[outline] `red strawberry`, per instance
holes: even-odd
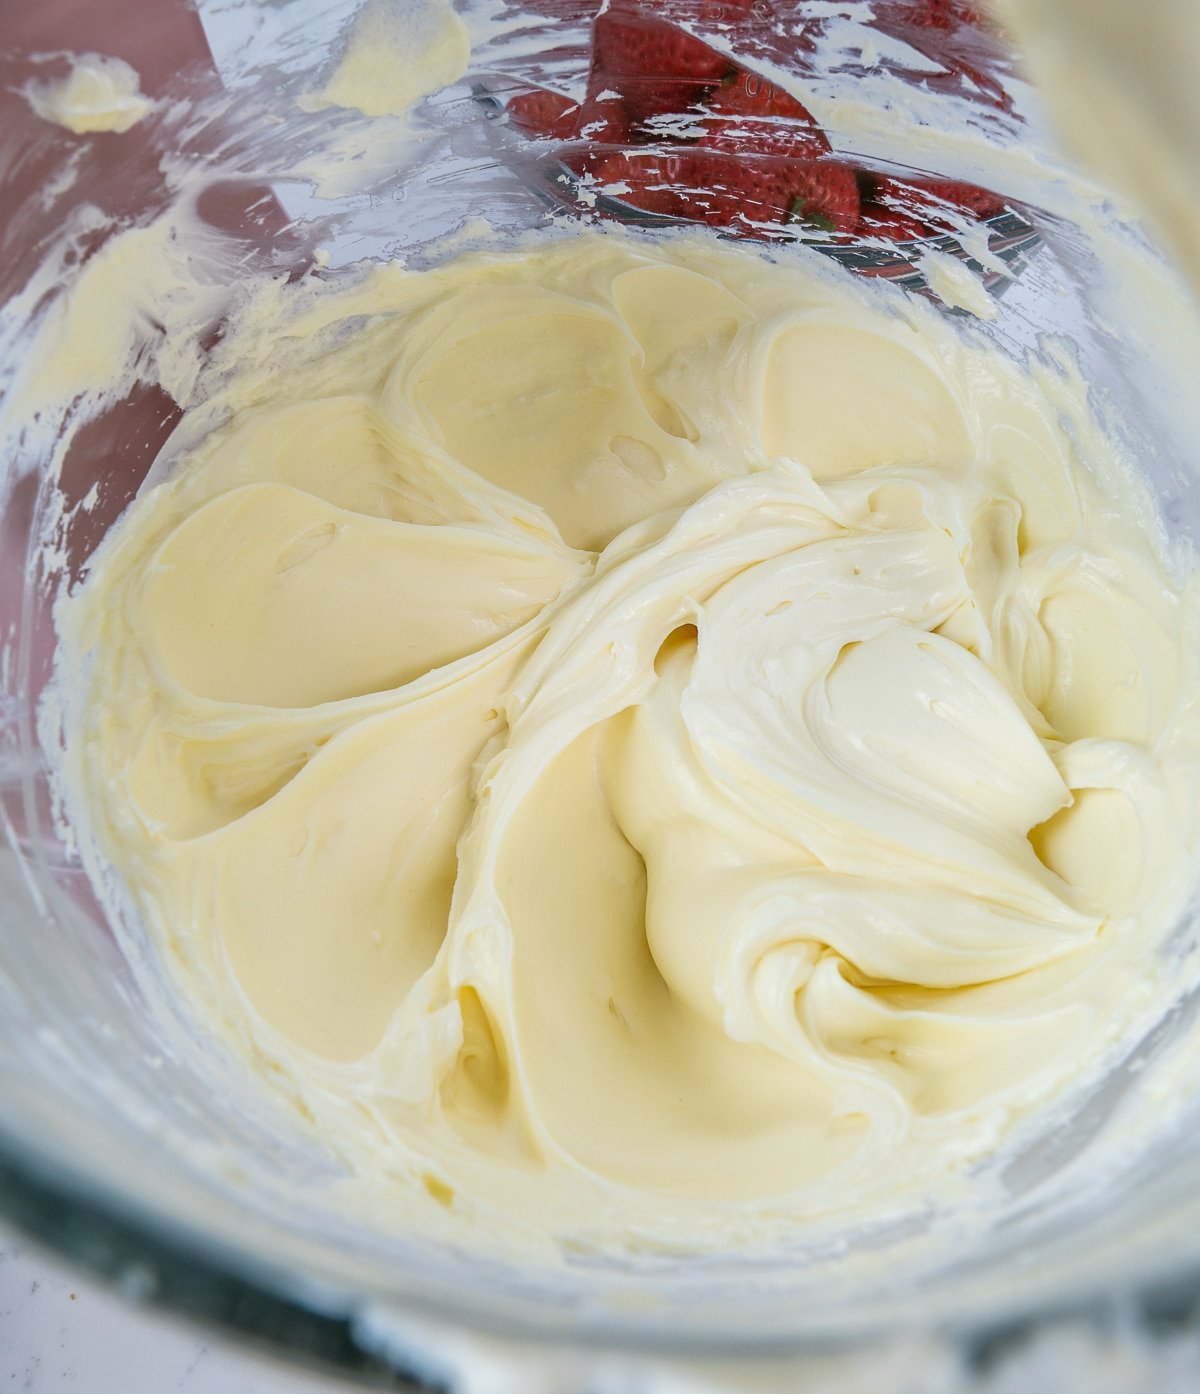
[[[858,187],[852,169],[828,161],[743,158],[697,147],[674,153],[630,151],[608,157],[594,172],[601,183],[622,181],[629,189],[615,196],[641,210],[729,228],[745,227],[749,223],[800,223],[832,234],[851,231],[857,224],[859,205]]]
[[[1006,207],[1004,200],[992,191],[965,182],[933,178],[920,178],[910,181],[912,187],[921,192],[930,208],[930,214],[936,213],[938,204],[947,205],[970,214],[983,222],[1000,215]]]
[[[595,100],[603,90],[614,91],[622,97],[631,125],[642,124],[655,116],[684,111],[703,96],[708,87],[722,79],[731,69],[730,61],[684,30],[660,17],[649,0],[611,0],[610,7],[597,17],[593,25],[593,53],[587,96]]]
[[[1005,208],[1003,200],[990,191],[962,182],[923,176],[904,179],[864,172],[859,178],[864,200],[864,227],[875,225],[880,232],[897,240],[901,228],[905,228],[905,236],[920,237],[955,231],[959,220],[951,216],[956,212],[982,222],[1000,214]],[[924,230],[912,230],[914,226]]]
[[[925,28],[952,30],[964,25],[979,28],[987,28],[988,20],[983,9],[969,0],[876,0],[874,12],[877,20],[884,26],[904,25]]]
[[[880,237],[896,242],[902,242],[927,239],[937,235],[936,230],[907,213],[877,205],[863,205],[859,228],[861,235]]]
[[[705,105],[711,116],[705,119],[706,132],[699,142],[701,146],[743,155],[775,155],[796,158],[815,158],[830,151],[829,142],[813,116],[801,103],[757,74],[740,69],[714,91]]]
[[[910,78],[933,90],[970,99],[1003,111],[1012,110],[1012,100],[995,70],[1003,59],[987,26],[982,10],[964,0],[875,0],[873,25],[883,32],[898,37],[943,69],[939,72],[913,73]]]
[[[602,157],[591,171],[599,184],[617,186],[612,195],[635,208],[660,215],[684,218],[697,216],[694,191],[703,187],[707,169],[705,159],[684,146],[679,153],[665,153],[661,151],[621,151]]]
[[[857,226],[860,210],[860,198],[854,171],[848,167],[831,161],[791,161],[784,167],[788,174],[775,176],[784,180],[792,196],[785,221],[815,226],[829,232],[844,233],[853,231]]]
[[[508,102],[507,110],[513,124],[530,136],[547,136],[562,140],[569,139],[574,135],[580,116],[580,105],[562,94],[540,89],[517,95]]]
[[[986,25],[987,21],[983,9],[967,0],[892,0],[891,7],[904,22],[925,27],[952,29],[964,24],[979,27]]]
[[[580,138],[595,144],[617,145],[629,140],[629,121],[623,101],[618,97],[600,99],[590,95],[581,106],[575,134]]]
[[[979,28],[987,28],[991,20],[986,7],[971,3],[967,0],[924,0],[925,17],[922,22],[939,27],[951,28],[961,24]]]

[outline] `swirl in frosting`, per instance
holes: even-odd
[[[296,289],[230,335],[240,357],[206,410],[219,422],[128,510],[62,617],[79,669],[79,774],[93,830],[189,996],[312,1121],[357,1174],[389,1187],[401,1216],[428,1206],[561,1242],[690,1246],[769,1238],[804,1222],[915,1197],[994,1150],[1008,1128],[1097,1064],[1144,1002],[1194,849],[1200,656],[1192,576],[1167,558],[1137,474],[1088,414],[1083,386],[1063,363],[1019,364],[924,303],[796,257],[767,258],[708,242],[587,235],[412,272],[393,265]]]

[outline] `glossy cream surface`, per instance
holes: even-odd
[[[101,132],[124,133],[144,118],[153,108],[153,103],[141,93],[139,73],[121,58],[91,53],[74,56],[70,70],[63,78],[29,83],[24,90],[26,99],[37,115],[78,135]]]
[[[1088,1074],[1159,997],[1157,950],[1189,885],[1198,801],[1196,592],[1187,562],[1167,562],[1136,470],[1095,422],[1067,359],[1019,365],[923,301],[863,286],[813,257],[766,258],[701,239],[579,234],[533,248],[460,258],[422,273],[391,264],[308,282],[246,309],[233,370],[206,409],[214,422],[134,503],[61,613],[82,733],[70,756],[89,822],[188,997],[401,1220],[445,1209],[452,1223],[563,1246],[698,1248],[779,1239],[806,1222],[891,1212],[949,1185],[1031,1114]]]

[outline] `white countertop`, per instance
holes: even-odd
[[[135,1307],[108,1290],[76,1274],[5,1231],[0,1231],[0,1394],[64,1394],[223,1394],[345,1394],[346,1386],[232,1347],[210,1334],[149,1309]]]

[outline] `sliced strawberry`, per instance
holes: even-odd
[[[623,100],[619,97],[602,97],[588,96],[581,107],[576,132],[578,138],[599,145],[613,145],[625,143],[630,137],[629,120]]]
[[[815,158],[830,151],[829,142],[813,116],[800,102],[759,75],[741,69],[715,89],[706,103],[705,133],[699,142],[700,146],[737,154]]]
[[[983,221],[999,216],[1006,208],[1005,201],[992,191],[965,182],[931,178],[921,178],[910,181],[912,187],[920,191],[925,198],[931,213],[936,211],[937,205],[947,205]]]
[[[860,211],[860,197],[854,171],[846,166],[827,161],[807,161],[788,163],[786,181],[792,196],[785,221],[810,225],[832,233],[846,233],[856,230]]]
[[[918,176],[908,179],[864,172],[859,178],[863,197],[864,227],[897,238],[901,229],[913,237],[937,235],[955,231],[961,219],[953,216],[957,212],[977,221],[986,221],[1002,213],[1006,204],[999,196],[980,187],[958,181]]]
[[[564,140],[573,137],[579,121],[581,108],[578,103],[563,95],[548,90],[541,89],[514,96],[506,106],[511,121],[526,134],[535,137],[546,136]]]
[[[597,181],[627,186],[615,196],[644,211],[703,222],[720,227],[735,228],[752,223],[800,223],[830,234],[851,232],[858,222],[859,190],[852,169],[829,161],[746,158],[719,151],[704,151],[699,146],[675,153],[630,151],[610,156],[595,169]]]
[[[1012,111],[1012,100],[996,70],[1003,67],[1002,55],[979,7],[964,0],[875,0],[873,25],[883,32],[899,38],[943,69],[939,72],[911,72],[899,64],[898,70],[931,90],[950,94],[1004,111]]]
[[[859,227],[861,235],[880,237],[896,242],[923,240],[937,235],[936,230],[908,213],[878,205],[863,204]]]
[[[953,29],[965,24],[975,27],[984,26],[987,21],[983,9],[967,0],[884,0],[876,5],[876,16],[880,18],[888,17],[896,22],[930,28]]]
[[[703,187],[708,168],[705,158],[683,147],[678,154],[658,151],[621,151],[605,156],[595,164],[592,173],[598,184],[615,186],[611,195],[640,210],[665,216],[684,218],[696,216],[695,190]]]
[[[921,0],[916,7],[921,15],[914,21],[928,26],[950,29],[962,25],[985,28],[989,21],[985,9],[966,0]]]
[[[986,28],[989,21],[983,8],[966,0],[876,0],[874,11],[877,21],[886,26],[902,25],[933,29],[953,30],[965,25],[974,28]]]
[[[612,0],[608,9],[597,17],[592,27],[593,51],[587,96],[596,100],[604,91],[614,91],[621,97],[631,125],[642,125],[653,117],[687,110],[732,69],[730,61],[700,40],[660,16],[651,0]]]

